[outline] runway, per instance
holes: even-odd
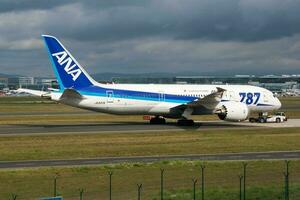
[[[0,169],[15,168],[23,168],[44,167],[67,166],[77,166],[98,165],[107,164],[130,163],[134,163],[139,162],[148,163],[161,161],[180,160],[193,161],[197,160],[206,161],[236,161],[259,160],[270,160],[274,159],[279,160],[285,160],[300,159],[300,151],[279,151],[277,152],[261,152],[239,153],[216,154],[194,155],[181,155],[159,156],[149,156],[127,157],[110,157],[87,159],[82,159],[60,160],[48,160],[26,161],[0,162]]]
[[[253,128],[258,127],[277,128],[300,127],[300,119],[291,119],[287,122],[281,123],[269,123],[265,124],[244,122],[237,123],[221,121],[206,121],[196,122],[196,126],[178,126],[175,122],[162,125],[151,125],[147,122],[129,122],[107,123],[95,123],[73,124],[55,124],[51,125],[47,124],[37,124],[35,125],[31,124],[9,125],[0,125],[0,135],[4,136],[15,135],[35,135],[58,134],[68,134],[91,133],[116,133],[141,132],[174,131],[191,130],[202,131],[200,130],[217,129],[215,130],[224,129],[234,129],[238,128],[240,129],[252,127]]]
[[[170,131],[193,130],[200,130],[216,128],[220,129],[223,128],[233,128],[246,127],[244,126],[236,125],[217,122],[204,122],[198,123],[194,126],[188,127],[177,126],[176,123],[170,123],[163,125],[151,125],[147,122],[126,122],[122,123],[96,123],[74,124],[46,125],[41,124],[37,125],[29,125],[25,124],[17,125],[0,125],[0,135],[12,135],[41,134],[65,134],[88,133],[95,133],[106,132],[110,133],[119,132],[117,133],[126,132],[143,132],[166,131]]]

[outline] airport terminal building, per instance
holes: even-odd
[[[282,75],[278,76],[272,75],[259,76],[249,75],[221,76],[179,76],[171,77],[173,76],[165,77],[151,77],[144,75],[134,75],[130,76],[125,76],[115,77],[105,78],[105,80],[100,77],[97,79],[101,82],[128,83],[145,83],[168,84],[235,84],[252,85],[256,86],[263,87],[273,92],[280,94],[290,94],[300,95],[300,75]],[[58,87],[56,79],[52,78],[26,77],[0,77],[0,90],[3,90],[4,88],[15,89],[22,87],[32,89],[44,90],[50,87],[54,88]]]
[[[125,77],[113,77],[111,82],[120,83],[155,83],[172,84],[176,83],[177,84],[235,84],[252,85],[256,86],[263,87],[273,92],[279,93],[279,94],[292,91],[298,91],[300,88],[300,75],[283,75],[279,76],[271,75],[262,76],[246,75],[237,75],[233,76],[181,76],[161,78],[137,77],[133,77],[129,78]]]
[[[179,76],[175,77],[175,82],[177,83],[181,83],[204,84],[244,84],[257,86],[265,88],[273,92],[280,93],[287,91],[300,89],[300,75],[283,75],[279,76],[271,75],[262,76],[244,75],[234,75],[236,76],[228,77],[224,77],[202,76]]]

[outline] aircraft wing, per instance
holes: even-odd
[[[218,87],[217,86],[217,91],[214,92],[208,95],[201,99],[197,99],[194,101],[187,104],[187,106],[192,107],[196,107],[203,106],[209,109],[214,109],[216,106],[221,100],[223,94],[226,90],[222,88]]]
[[[48,92],[36,90],[27,89],[23,88],[20,88],[15,91],[19,93],[23,92],[34,95],[35,96],[45,97],[49,97],[50,93]]]

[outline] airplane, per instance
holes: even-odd
[[[44,39],[52,65],[53,69],[59,85],[59,89],[53,89],[49,92],[39,91],[19,88],[19,91],[30,93],[37,96],[46,97],[64,104],[84,109],[105,113],[123,115],[146,115],[153,116],[149,119],[151,124],[166,124],[166,118],[178,119],[177,125],[194,125],[194,121],[191,118],[192,115],[199,115],[216,114],[221,120],[237,122],[246,120],[251,112],[265,112],[277,110],[281,107],[281,103],[277,97],[269,90],[259,87],[247,85],[206,85],[184,84],[105,84],[96,82],[77,61],[56,37],[49,35],[41,35]]]

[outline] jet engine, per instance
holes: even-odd
[[[243,121],[247,119],[249,115],[249,110],[246,104],[239,102],[227,101],[229,102],[221,102],[217,108],[215,112],[221,120],[230,121],[235,121],[233,122],[239,121]]]

